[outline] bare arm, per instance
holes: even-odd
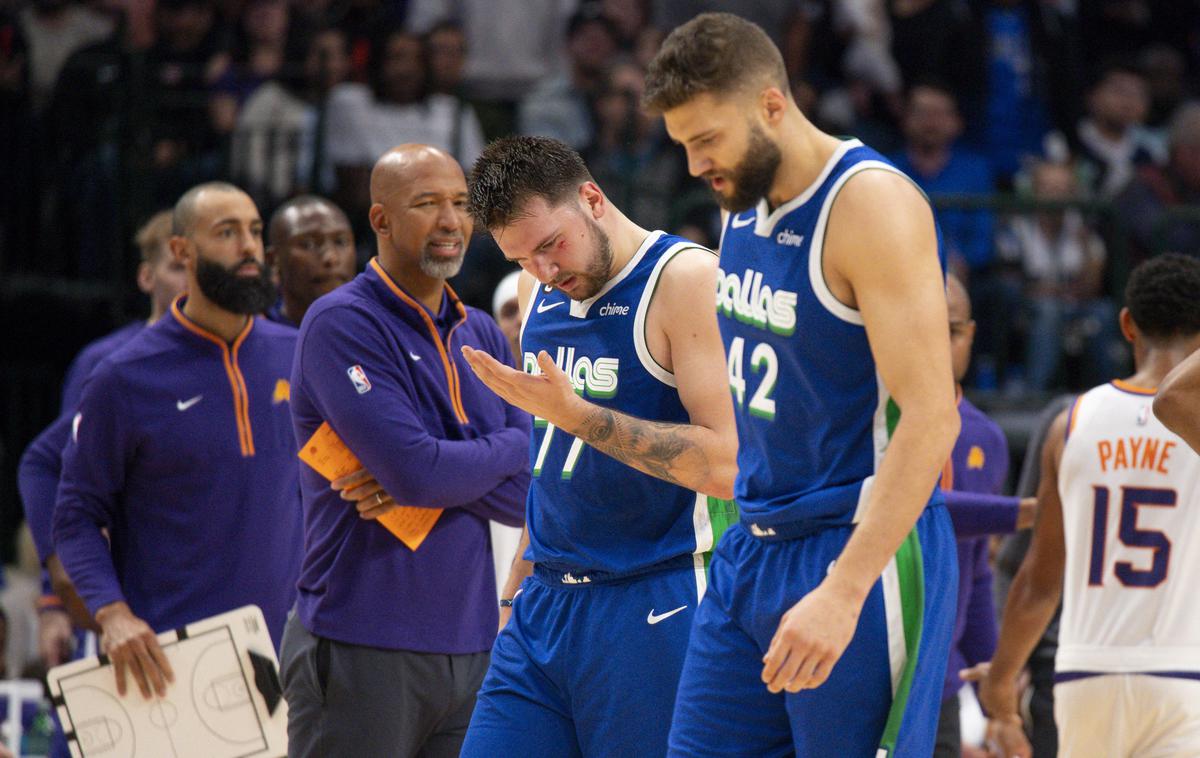
[[[704,252],[683,251],[666,266],[655,302],[659,308],[681,402],[689,415],[689,424],[669,423],[641,419],[593,404],[576,395],[568,378],[544,351],[538,357],[539,375],[528,375],[503,366],[479,351],[463,350],[480,379],[509,402],[579,438],[591,446],[644,473],[687,488],[725,499],[731,498],[736,466],[736,430],[725,372],[724,352],[717,326],[715,308],[693,308],[696,294],[716,292],[716,258]]]
[[[1153,403],[1153,412],[1168,429],[1182,437],[1193,450],[1200,452],[1200,349],[1174,368],[1161,383]]]
[[[524,580],[532,574],[533,563],[523,558],[529,545],[528,525],[522,529],[521,535],[508,577],[503,587],[501,594],[501,599],[514,600]],[[501,607],[500,614],[499,628],[503,629],[512,614],[512,607]]]
[[[936,236],[929,206],[916,188],[899,175],[867,170],[847,183],[832,211],[826,251],[828,266],[845,278],[862,317],[879,374],[901,413],[865,506],[865,514],[828,578],[862,602],[923,511],[960,429],[951,369],[944,280],[936,259]],[[889,207],[889,223],[864,223],[864,219],[879,218],[879,207]]]
[[[1051,425],[1042,451],[1041,476],[1038,492],[1038,510],[1029,550],[1014,579],[1004,609],[997,648],[990,667],[981,678],[982,670],[969,678],[981,679],[980,694],[981,704],[991,717],[1002,721],[1017,722],[1017,677],[1052,618],[1061,598],[1065,557],[1062,506],[1058,489],[1058,477],[1068,413],[1064,410]]]
[[[865,515],[824,581],[785,613],[765,658],[762,678],[771,691],[797,691],[821,685],[853,636],[865,598],[925,508],[958,433],[959,419],[955,404],[943,279],[936,255],[936,235],[930,208],[921,194],[904,178],[890,172],[867,170],[848,181],[833,206],[824,248],[826,277],[835,296],[860,312],[878,372],[901,414],[865,504]]]

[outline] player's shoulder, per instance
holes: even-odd
[[[312,302],[301,323],[297,335],[301,342],[316,327],[316,331],[322,331],[336,325],[352,329],[358,326],[370,324],[375,321],[374,309],[379,303],[369,297],[364,290],[362,275]]]
[[[1007,445],[1007,439],[999,424],[965,397],[962,397],[959,404],[959,411],[962,422],[962,434],[968,434],[972,436],[975,443],[988,443],[996,445]]]
[[[104,357],[112,353],[146,328],[144,322],[136,321],[119,328],[94,340],[83,347],[74,360],[79,366],[85,368],[96,364]]]
[[[264,317],[256,317],[254,326],[255,332],[262,338],[276,342],[294,343],[298,334],[298,329],[291,325],[274,321]]]

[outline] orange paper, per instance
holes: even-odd
[[[298,454],[299,458],[328,480],[333,481],[363,468],[360,461],[338,436],[326,421],[317,430],[303,446]],[[416,551],[431,531],[444,509],[407,506],[399,506],[378,517],[377,521],[412,550]]]

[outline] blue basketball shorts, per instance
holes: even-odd
[[[704,555],[692,563],[625,578],[562,574],[538,568],[514,600],[512,617],[494,645],[490,667],[482,684],[461,755],[465,758],[561,758],[584,757],[641,758],[666,755],[668,733],[691,626],[705,582]]]
[[[798,539],[774,540],[755,538],[744,525],[731,527],[718,545],[710,565],[710,584],[697,613],[679,689],[669,743],[671,756],[742,756],[757,758],[794,755],[803,758],[924,758],[932,754],[956,607],[957,565],[954,534],[944,506],[928,507],[868,595],[851,642],[821,687],[796,693],[770,694],[762,680],[763,658],[783,614],[822,581],[850,538],[853,526],[828,528]]]

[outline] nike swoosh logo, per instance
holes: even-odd
[[[731,227],[735,229],[741,228],[747,226],[755,221],[755,217],[751,217],[746,219],[740,219],[736,215],[731,218]]]
[[[420,361],[421,357],[411,351],[409,351],[409,355],[412,360],[415,361]]]
[[[547,305],[544,300],[539,303],[537,307],[537,311],[539,314],[564,304],[565,301],[560,301]]]
[[[181,412],[188,410],[202,399],[202,395],[198,395],[185,401],[181,400],[176,400],[176,409]]]
[[[649,625],[654,625],[686,609],[689,606],[685,605],[659,615],[655,615],[653,608],[649,613],[646,620]]]

